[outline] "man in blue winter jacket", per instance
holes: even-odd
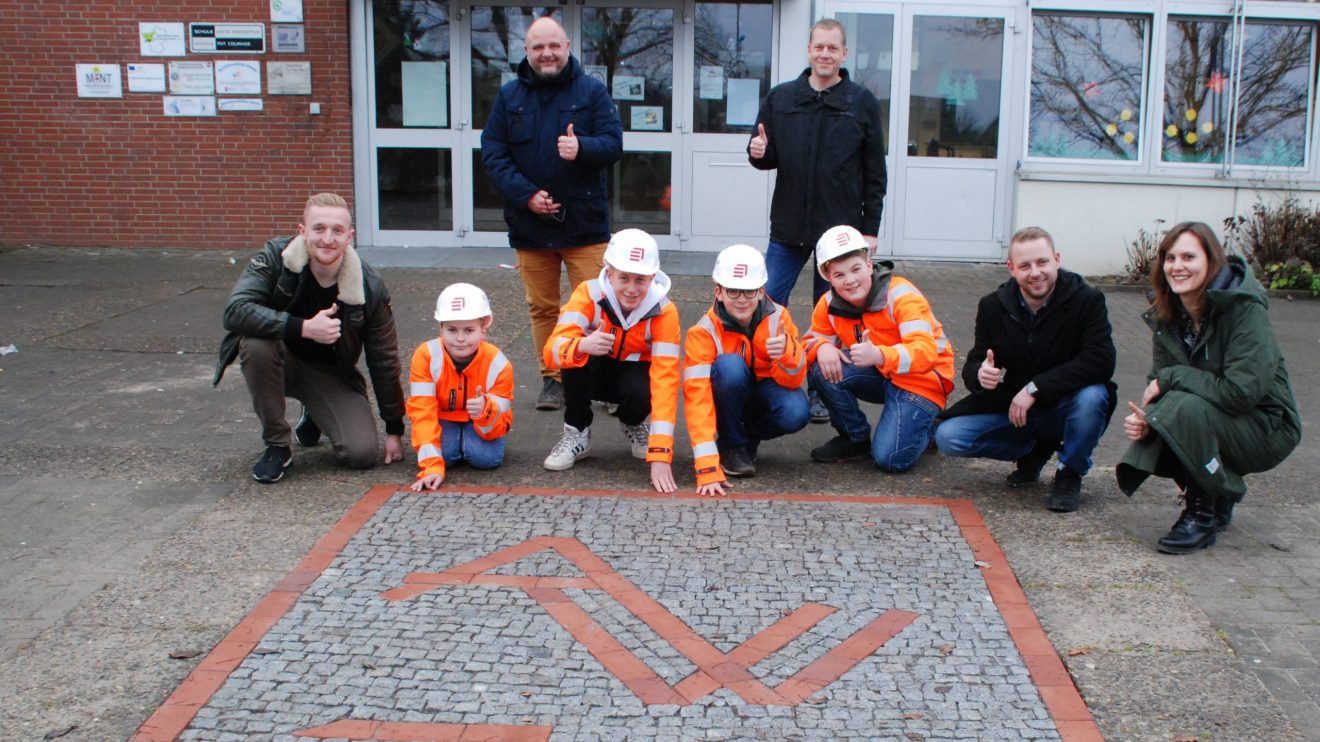
[[[611,235],[605,169],[618,160],[622,150],[622,126],[618,111],[603,83],[585,74],[579,61],[570,54],[570,43],[561,24],[546,16],[530,25],[524,43],[527,58],[518,65],[517,79],[502,86],[482,134],[482,158],[492,181],[506,200],[504,214],[524,285],[537,358],[556,325],[560,306],[560,265],[566,266],[571,287],[598,276],[603,266],[603,254]],[[537,409],[560,409],[563,404],[563,389],[556,369],[546,367],[542,361],[543,386],[536,403]]]

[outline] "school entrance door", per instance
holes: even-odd
[[[1007,135],[1014,130],[1013,113],[1021,107],[1011,104],[1013,54],[1026,40],[1018,8],[1006,5],[901,3],[891,4],[837,0],[824,4],[824,15],[836,17],[847,29],[849,55],[846,65],[853,80],[865,85],[879,98],[887,128],[889,183],[878,253],[899,257],[975,260],[1001,260],[1011,225],[1012,167],[1019,145]]]

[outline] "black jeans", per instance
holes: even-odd
[[[580,430],[586,429],[593,422],[592,399],[618,404],[617,418],[625,425],[639,425],[649,416],[651,407],[650,361],[623,361],[603,356],[594,356],[582,368],[562,369],[565,403],[564,422]]]

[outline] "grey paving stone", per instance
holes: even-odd
[[[250,655],[197,717],[220,731],[257,722],[276,738],[324,722],[331,708],[350,718],[476,724],[553,724],[553,740],[634,739],[1058,739],[1057,733],[951,516],[943,507],[753,501],[700,502],[602,498],[453,495],[396,495],[379,511],[262,641],[276,653]],[[401,585],[410,571],[440,572],[539,535],[574,538],[720,651],[729,652],[808,601],[838,609],[779,651],[749,666],[750,674],[772,688],[788,680],[891,608],[918,614],[906,629],[807,701],[794,707],[752,705],[724,687],[690,704],[645,704],[521,588],[498,585],[446,585],[405,601],[385,601],[379,593]],[[669,641],[604,590],[571,588],[562,593],[666,684],[676,685],[698,668]],[[542,551],[488,571],[492,574],[583,578],[584,572],[555,551]]]

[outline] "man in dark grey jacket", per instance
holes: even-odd
[[[765,293],[773,301],[786,307],[801,268],[811,258],[819,237],[832,226],[847,225],[858,229],[874,253],[887,185],[884,133],[877,98],[866,88],[850,80],[842,65],[848,55],[845,30],[836,19],[821,19],[810,30],[808,52],[810,67],[794,80],[775,86],[761,103],[756,131],[747,148],[750,164],[757,169],[778,171],[771,207],[770,237],[766,253],[768,276]],[[827,422],[830,416],[814,390],[810,390],[811,422]],[[812,305],[828,290],[828,284],[817,271],[813,271]]]
[[[225,336],[213,383],[218,384],[227,366],[238,358],[262,428],[266,450],[253,469],[254,480],[265,483],[279,482],[291,460],[291,432],[306,446],[317,445],[324,429],[337,457],[350,467],[372,467],[379,456],[377,431],[366,395],[366,382],[356,365],[364,350],[381,418],[385,424],[384,463],[401,460],[404,407],[396,333],[388,291],[378,273],[360,259],[351,245],[354,233],[350,211],[343,197],[325,192],[308,198],[298,236],[271,239],[252,259],[236,283],[224,313]],[[292,432],[285,415],[285,396],[297,398],[303,403],[303,417]]]
[[[1012,278],[980,301],[975,323],[975,340],[963,370],[963,380],[971,394],[945,410],[935,434],[936,444],[945,455],[1017,461],[1016,470],[1008,475],[1006,485],[1016,488],[1037,484],[1041,470],[1057,449],[1061,453],[1046,505],[1051,511],[1070,512],[1079,508],[1082,477],[1090,470],[1091,454],[1105,431],[1117,403],[1116,386],[1112,380],[1116,357],[1104,295],[1089,285],[1079,275],[1060,269],[1060,258],[1048,233],[1037,227],[1027,227],[1012,235],[1007,266]]]

